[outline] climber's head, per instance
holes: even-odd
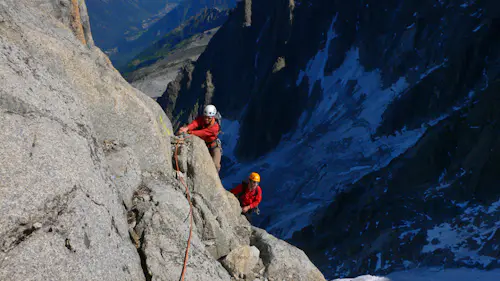
[[[249,185],[250,189],[254,189],[259,185],[260,181],[260,175],[258,173],[254,172],[252,172],[249,176]]]
[[[217,112],[216,107],[213,105],[206,105],[204,109],[204,119],[206,124],[207,124],[211,123],[214,119]]]

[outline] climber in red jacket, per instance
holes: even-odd
[[[262,191],[259,185],[260,181],[260,174],[253,172],[249,175],[248,182],[245,181],[240,184],[231,190],[229,191],[234,194],[238,199],[242,208],[242,212],[245,216],[250,223],[251,221],[251,216],[253,212],[259,213],[258,206],[262,199]]]
[[[208,105],[204,108],[204,112],[203,116],[199,116],[188,125],[182,127],[178,130],[178,134],[185,133],[191,134],[199,137],[204,140],[208,148],[211,155],[216,168],[219,173],[221,166],[221,157],[222,153],[221,148],[221,143],[218,137],[220,130],[220,126],[215,118],[217,111],[214,105]]]

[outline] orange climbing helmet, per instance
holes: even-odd
[[[260,175],[258,173],[254,172],[252,172],[249,176],[249,180],[256,182],[260,182]]]

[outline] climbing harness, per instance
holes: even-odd
[[[214,140],[209,142],[206,142],[206,144],[209,149],[213,149],[217,147],[218,147],[218,146],[220,142],[221,141],[217,141],[219,140],[218,138]]]
[[[221,141],[218,137],[214,140],[209,142],[205,142],[206,145],[209,150],[210,151],[211,151],[216,148],[220,148],[221,155],[222,157],[223,153]],[[196,129],[201,130],[199,129],[209,128],[213,126],[217,123],[219,126],[219,131],[217,134],[221,133],[221,127],[219,119],[218,120],[216,116],[215,121],[215,122],[206,127],[203,125],[198,126]],[[220,116],[220,113],[216,112],[218,113],[216,114]]]
[[[177,173],[180,180],[185,187],[186,189],[186,196],[189,203],[190,207],[189,215],[190,219],[189,234],[186,248],[184,260],[183,267],[180,279],[180,281],[184,281],[186,269],[187,269],[187,265],[190,245],[191,243],[192,232],[193,222],[193,209],[189,191],[188,187],[183,178],[180,174],[181,173],[179,168],[178,159],[178,152],[179,144],[181,144],[185,139],[190,137],[192,136],[187,136],[187,137],[186,138],[184,134],[182,139],[177,139],[175,149],[175,153],[174,155]]]
[[[222,157],[223,153],[221,141],[219,138],[218,138],[213,141],[206,143],[208,149],[211,151],[216,148],[218,147],[220,150],[220,151]]]

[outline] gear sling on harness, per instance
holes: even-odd
[[[205,143],[207,147],[210,151],[218,147],[220,148],[221,155],[223,154],[222,149],[221,141],[218,137],[214,140],[209,142],[205,142]],[[217,122],[217,118],[216,121],[214,123],[207,127],[208,128],[209,128],[215,125],[215,123],[219,124],[219,132],[216,134],[218,135],[220,131],[220,125],[218,121]],[[204,126],[199,126],[198,129],[202,129],[203,127]]]
[[[215,140],[210,142],[206,142],[206,144],[209,150],[212,150],[218,147],[220,148],[221,154],[222,156],[222,147],[221,142],[219,138],[215,139]]]

